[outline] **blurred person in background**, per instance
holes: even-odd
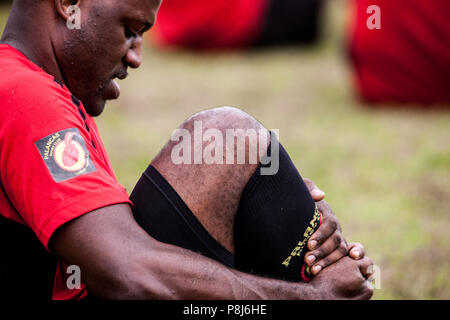
[[[390,102],[419,104],[423,106],[442,103],[448,105],[450,101],[450,1],[446,0],[435,0],[431,2],[419,0],[352,0],[350,35],[350,52],[355,74],[357,91],[362,99],[369,102]],[[368,12],[368,8],[373,5],[379,6],[374,12]],[[368,20],[373,16],[376,21]]]
[[[450,10],[450,2],[446,0],[436,0],[431,3],[420,0],[411,0],[406,2],[401,0],[349,0],[351,23],[348,30],[349,39],[348,44],[354,71],[355,85],[359,97],[368,102],[383,102],[410,103],[424,105],[448,104],[450,100],[450,21],[448,17]],[[165,0],[160,11],[152,41],[160,48],[219,49],[263,47],[270,46],[311,44],[318,40],[321,26],[320,20],[323,4],[323,0]],[[378,12],[372,11],[373,5],[377,6]]]
[[[164,0],[158,15],[158,20],[152,39],[155,44],[160,47],[177,47],[195,49],[240,48],[258,46],[304,44],[313,43],[318,37],[319,19],[323,0],[192,0],[188,1],[180,0]]]

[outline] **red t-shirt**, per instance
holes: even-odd
[[[161,46],[174,46],[200,48],[202,49],[209,48],[228,47],[233,48],[249,45],[261,31],[268,2],[267,0],[164,0],[159,11],[157,22],[155,29],[152,33],[155,42]]]
[[[424,104],[437,103],[450,103],[450,0],[435,0],[431,1],[415,0],[353,0],[353,22],[351,26],[351,54],[356,72],[356,82],[361,96],[366,100],[376,102],[407,102]],[[381,29],[368,29],[367,20],[374,13],[367,13],[367,8],[372,5],[377,5],[380,9],[380,15]]]
[[[22,53],[8,45],[0,44],[0,129],[0,215],[27,226],[32,229],[44,246],[48,249],[49,240],[57,229],[64,224],[82,215],[105,206],[121,203],[130,203],[127,193],[117,181],[93,119],[87,114],[82,103],[75,98],[66,87],[56,82],[54,78],[26,58]],[[66,285],[67,268],[61,260],[57,268],[53,295],[53,299],[74,299],[83,297],[87,295],[84,284],[80,290],[69,290]]]

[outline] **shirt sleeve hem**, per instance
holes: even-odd
[[[49,245],[50,240],[55,231],[63,225],[90,212],[94,211],[101,208],[117,204],[125,203],[132,204],[127,195],[118,191],[116,192],[108,192],[108,196],[98,197],[93,197],[93,200],[88,201],[84,195],[84,197],[58,210],[60,212],[55,215],[43,226],[38,234],[38,237],[47,250],[51,252]]]

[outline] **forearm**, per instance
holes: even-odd
[[[80,267],[83,281],[91,294],[103,299],[309,299],[313,298],[314,287],[309,284],[287,282],[253,276],[230,269],[213,260],[184,249],[156,241],[137,225],[127,205],[117,205],[97,210],[81,217],[61,228],[53,238],[54,249],[66,262]]]
[[[294,283],[271,279],[258,277],[227,268],[213,260],[204,257],[198,254],[172,246],[158,243],[153,250],[148,250],[141,267],[145,270],[140,276],[139,283],[145,283],[144,287],[137,294],[139,299],[231,299],[245,300],[250,299],[313,299],[315,295],[313,286],[305,283]],[[160,257],[157,261],[152,256]]]

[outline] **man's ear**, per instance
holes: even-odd
[[[79,8],[81,0],[55,0],[55,7],[59,15],[60,15],[66,22],[71,15],[73,11],[69,10],[71,6],[78,6]]]

